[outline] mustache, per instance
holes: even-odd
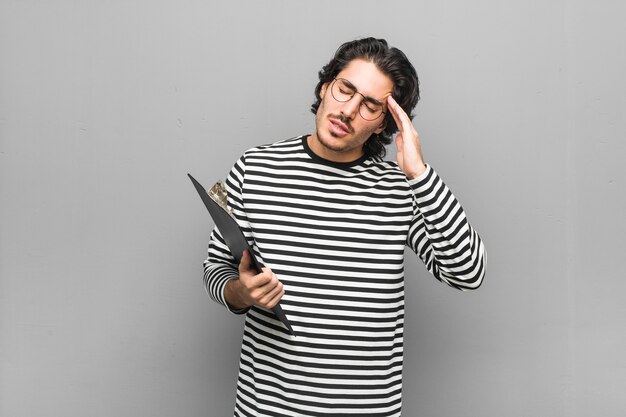
[[[329,118],[334,119],[336,119],[344,123],[351,133],[353,132],[353,129],[351,125],[350,120],[349,118],[342,114],[337,115],[331,114],[330,113]]]

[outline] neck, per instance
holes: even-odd
[[[364,154],[363,146],[360,145],[351,149],[339,148],[333,148],[331,144],[326,144],[320,140],[316,131],[307,137],[307,143],[312,152],[321,158],[334,162],[347,163],[355,161],[361,158]]]

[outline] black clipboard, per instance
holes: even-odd
[[[244,235],[233,217],[211,198],[203,186],[189,174],[187,174],[197,191],[209,212],[215,224],[219,229],[230,250],[238,265],[241,261],[241,257],[244,251],[248,250],[252,264],[258,273],[262,272],[262,266],[257,260]],[[284,325],[290,334],[296,336],[289,321],[279,303],[271,309]]]

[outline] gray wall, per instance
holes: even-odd
[[[404,416],[626,416],[626,304],[622,301],[626,283],[621,267],[626,233],[626,160],[625,5],[616,1],[483,1],[409,2],[353,1],[293,2],[35,1],[0,1],[0,416],[225,416],[231,414],[242,321],[208,300],[200,281],[211,223],[185,173],[190,172],[206,184],[225,176],[233,162],[248,147],[312,131],[313,117],[309,112],[317,72],[342,41],[369,35],[384,37],[407,53],[419,72],[423,94],[415,124],[422,137],[424,154],[459,198],[488,247],[490,265],[484,286],[476,293],[461,293],[437,283],[414,256],[408,256]]]

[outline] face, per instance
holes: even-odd
[[[356,160],[363,155],[363,145],[373,133],[380,133],[384,128],[384,114],[377,119],[372,121],[365,120],[359,113],[359,108],[365,96],[383,103],[383,111],[387,112],[386,100],[392,94],[393,84],[390,78],[383,74],[373,63],[359,59],[350,62],[336,77],[344,79],[350,82],[360,94],[356,94],[349,100],[345,102],[338,102],[331,93],[332,82],[323,85],[320,94],[322,99],[316,115],[316,130],[308,139],[309,147],[320,157],[337,162],[348,162]]]

